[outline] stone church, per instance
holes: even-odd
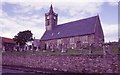
[[[96,16],[91,17],[83,19],[70,22],[58,25],[57,23],[58,19],[58,14],[56,14],[53,10],[53,8],[51,4],[49,12],[45,14],[45,22],[46,30],[40,40],[41,47],[45,49],[51,49],[51,47],[57,49],[61,49],[61,46],[67,48],[75,49],[76,48],[83,47],[87,47],[91,45],[99,46],[99,45],[104,43],[104,36],[101,24],[100,19],[98,15]]]

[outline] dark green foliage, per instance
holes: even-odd
[[[19,32],[16,36],[14,36],[13,40],[17,42],[16,43],[20,45],[21,46],[26,44],[26,42],[31,41],[33,40],[32,35],[33,35],[30,30],[26,30],[26,31]]]

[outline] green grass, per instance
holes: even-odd
[[[120,54],[119,51],[120,53],[119,47],[117,46],[112,46],[112,52],[115,54]]]
[[[15,54],[33,54],[46,55],[80,55],[80,53],[81,55],[80,50],[74,49],[68,49],[67,52],[63,53],[62,54],[60,50],[55,50],[55,52],[53,52],[50,50],[46,50],[46,52],[41,51],[43,50],[36,51],[32,52],[34,51],[23,52],[25,51],[21,52],[17,52],[15,51],[11,52],[7,51],[9,52],[3,52],[6,54],[12,54],[10,53]],[[102,48],[94,48],[92,51],[92,55],[103,55],[103,51]],[[110,53],[114,54],[118,54],[118,47],[114,46],[112,48],[112,52]],[[87,49],[83,49],[82,54],[86,54],[85,55],[89,54],[89,50]]]
[[[62,54],[60,50],[55,50],[57,51],[53,52],[50,50],[45,51],[47,52],[40,51],[42,50],[33,52],[32,51],[28,52],[15,52],[17,51],[11,52],[5,52],[5,54],[21,54],[19,55],[24,54],[33,54],[46,55],[80,55],[80,53],[81,55],[80,50],[76,50],[71,49],[67,50],[67,52],[63,53]],[[83,49],[82,54],[86,54],[85,55],[89,54],[89,51],[85,49]],[[92,53],[94,54],[98,53],[99,55],[100,52],[95,51],[95,52]],[[101,54],[102,54],[103,53],[101,53]]]
[[[44,52],[41,50],[37,51],[33,51],[35,52],[30,51],[28,52],[15,52],[17,51],[10,52],[8,51],[3,53],[8,54],[33,54],[46,55],[62,55],[60,54],[65,55],[76,55],[81,53],[77,50],[69,50],[65,53],[61,53],[61,51],[59,50],[55,50],[57,51],[53,52],[50,50],[46,50],[46,52]]]

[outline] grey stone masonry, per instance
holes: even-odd
[[[80,73],[107,73],[105,72],[110,73],[118,73],[118,55],[47,55],[31,54],[26,54],[22,55],[18,54],[20,55],[14,54],[3,54],[2,59],[2,65],[11,65],[22,66],[36,68],[40,68],[53,70],[64,71]]]

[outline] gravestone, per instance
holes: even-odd
[[[108,45],[108,53],[111,54],[112,53],[112,49],[111,45]]]
[[[92,53],[92,48],[90,44],[89,49],[89,55],[93,54]]]
[[[81,46],[80,50],[80,54],[83,54],[83,48]]]
[[[63,42],[61,51],[62,53],[66,52],[65,46]]]
[[[90,56],[93,52],[93,48],[94,48],[93,44],[90,44],[88,48],[89,50],[89,54]]]
[[[43,52],[46,52],[46,50],[43,50]]]
[[[51,51],[54,52],[55,52],[54,45],[51,45]]]
[[[107,46],[103,45],[103,55],[106,55],[106,47]]]
[[[35,52],[36,51],[38,51],[39,50],[37,45]]]

